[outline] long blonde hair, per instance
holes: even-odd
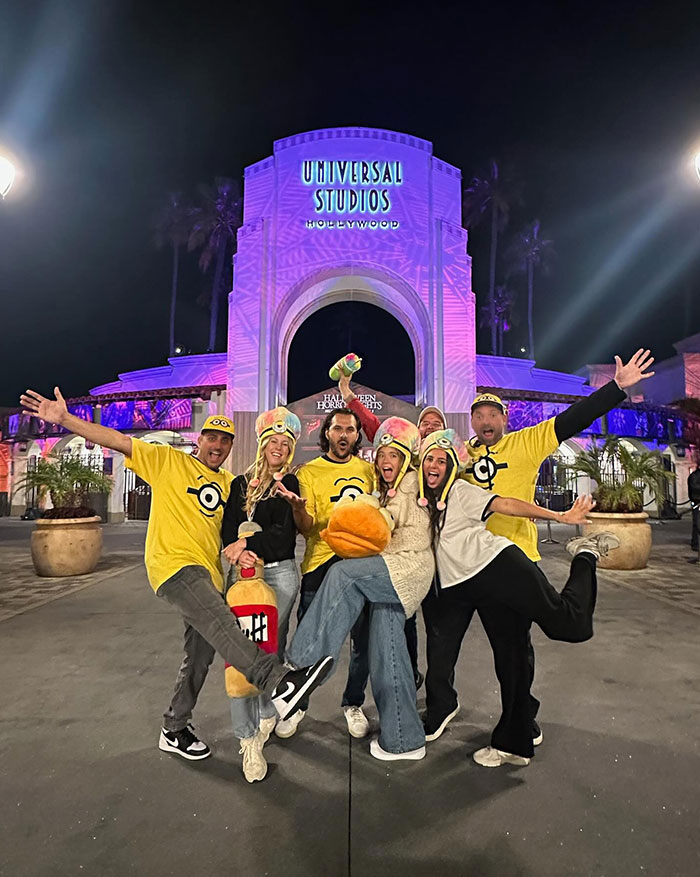
[[[273,495],[275,490],[269,489],[290,470],[292,454],[294,447],[294,442],[287,436],[283,436],[289,441],[289,454],[286,462],[276,474],[272,472],[264,452],[273,435],[268,435],[261,444],[259,455],[243,474],[247,484],[244,509],[248,519],[252,520],[257,504]],[[256,485],[252,484],[253,480],[257,480]]]

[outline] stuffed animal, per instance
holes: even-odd
[[[361,368],[362,359],[354,353],[349,353],[333,365],[329,371],[329,377],[335,382],[339,381],[341,374],[349,377]]]
[[[249,568],[236,567],[236,582],[227,590],[226,601],[235,617],[242,632],[260,648],[267,653],[276,654],[278,649],[278,613],[275,593],[264,580],[262,560],[253,567]],[[225,673],[226,690],[229,697],[245,697],[258,695],[260,691],[247,680],[240,672],[230,665],[226,664]],[[261,527],[253,522],[243,522],[238,529],[239,538],[261,531]]]
[[[394,521],[391,515],[385,508],[381,508],[376,496],[363,494],[354,499],[349,498],[339,501],[332,510],[327,527],[319,533],[336,555],[345,558],[361,558],[379,554],[388,546],[394,525]]]

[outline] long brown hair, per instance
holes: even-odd
[[[431,539],[431,547],[434,553],[436,552],[438,547],[441,533],[444,526],[446,514],[446,509],[440,510],[437,506],[439,491],[434,490],[425,484],[424,493],[425,497],[428,501],[428,506],[429,520]],[[450,454],[448,453],[445,480],[449,479],[455,464]]]

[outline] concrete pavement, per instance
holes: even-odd
[[[700,754],[697,729],[700,712],[698,627],[700,566],[688,566],[687,521],[654,527],[655,552],[647,572],[601,574],[595,639],[580,646],[551,643],[535,631],[538,665],[535,692],[540,698],[544,742],[529,767],[489,770],[472,763],[470,753],[487,742],[499,706],[490,650],[478,620],[472,626],[461,654],[457,680],[463,710],[421,762],[388,765],[370,758],[367,741],[349,739],[339,705],[345,666],[316,695],[297,736],[282,742],[273,736],[264,750],[270,766],[266,781],[249,786],[242,777],[237,747],[231,733],[221,662],[214,663],[196,714],[197,730],[215,748],[215,757],[198,764],[183,762],[156,749],[160,715],[169,698],[180,657],[180,621],[152,592],[137,557],[145,530],[139,523],[106,527],[106,564],[86,583],[22,578],[31,523],[2,520],[0,526],[0,656],[4,673],[2,719],[0,726],[1,827],[0,874],[5,875],[301,875],[610,875],[699,873]],[[545,571],[561,587],[568,565],[561,546],[546,546]],[[16,576],[25,595],[18,614],[8,615],[18,604]],[[42,603],[44,587],[63,589]],[[554,527],[556,539],[571,533]]]

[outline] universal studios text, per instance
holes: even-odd
[[[304,221],[307,228],[389,229],[399,228],[400,221],[388,218],[392,208],[392,191],[403,184],[403,170],[401,161],[373,160],[339,160],[303,160],[301,170],[301,177],[304,185],[312,187],[312,199],[315,218]]]

